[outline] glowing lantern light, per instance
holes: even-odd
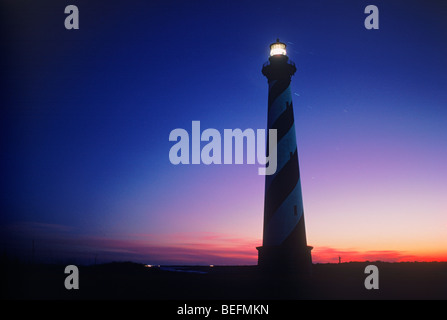
[[[270,56],[282,55],[286,56],[287,55],[286,48],[286,44],[279,41],[279,39],[276,39],[278,40],[274,43],[270,45]]]

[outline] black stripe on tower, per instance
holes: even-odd
[[[282,94],[289,86],[291,81],[290,77],[286,78],[285,78],[277,80],[274,85],[270,88],[268,98],[268,108],[270,111],[271,106],[278,96]]]
[[[287,101],[286,104],[286,109],[276,120],[273,124],[270,129],[276,129],[277,131],[277,143],[287,134],[293,125],[294,123],[293,107],[293,103],[291,101],[290,105]],[[267,135],[267,145],[269,145],[269,135]],[[266,153],[268,158],[269,155],[268,151],[268,149]]]
[[[291,156],[288,162],[284,166],[281,170],[274,178],[265,194],[264,217],[264,221],[266,225],[270,219],[276,211],[293,190],[297,184],[300,176],[299,171],[298,159],[297,152],[296,148],[295,151]]]
[[[284,135],[288,132],[293,125],[294,123],[293,106],[293,102],[286,102],[286,109],[278,118],[273,124],[270,129],[277,129],[277,141],[279,142]]]
[[[298,248],[306,248],[307,246],[304,217],[304,213],[303,213],[300,218],[300,219],[292,231],[282,243],[281,245],[285,247],[296,248],[298,244]]]

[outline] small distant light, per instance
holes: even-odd
[[[145,267],[150,268],[153,266],[149,264],[146,264]]]
[[[215,266],[213,265],[208,266],[212,268]]]

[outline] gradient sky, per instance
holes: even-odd
[[[408,261],[447,260],[447,5],[445,1],[136,1],[108,1],[100,4],[89,1],[22,1],[2,0],[0,13],[1,51],[1,188],[0,247],[2,253],[30,259],[33,239],[36,259],[57,262],[89,263],[128,260],[156,264],[257,264],[257,247],[262,243],[264,177],[257,174],[258,165],[172,165],[169,160],[169,132],[177,127],[191,131],[191,121],[200,120],[202,129],[266,128],[268,83],[261,73],[262,64],[268,59],[269,44],[279,38],[288,45],[288,54],[299,69],[291,81],[308,244],[314,246],[313,262],[332,262],[358,260]],[[71,3],[79,6],[80,30],[66,30],[64,8]],[[364,9],[369,3],[379,7],[380,30],[366,30]]]

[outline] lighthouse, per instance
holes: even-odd
[[[278,40],[270,46],[270,55],[268,61],[263,65],[262,74],[268,78],[268,129],[277,129],[277,171],[271,175],[266,175],[265,182],[264,209],[263,242],[261,247],[257,247],[258,253],[258,264],[261,268],[271,270],[284,270],[288,272],[306,275],[310,273],[312,264],[311,255],[311,247],[307,246],[302,195],[300,178],[300,174],[292,98],[290,85],[292,77],[296,71],[296,65],[287,57],[286,44]]]

